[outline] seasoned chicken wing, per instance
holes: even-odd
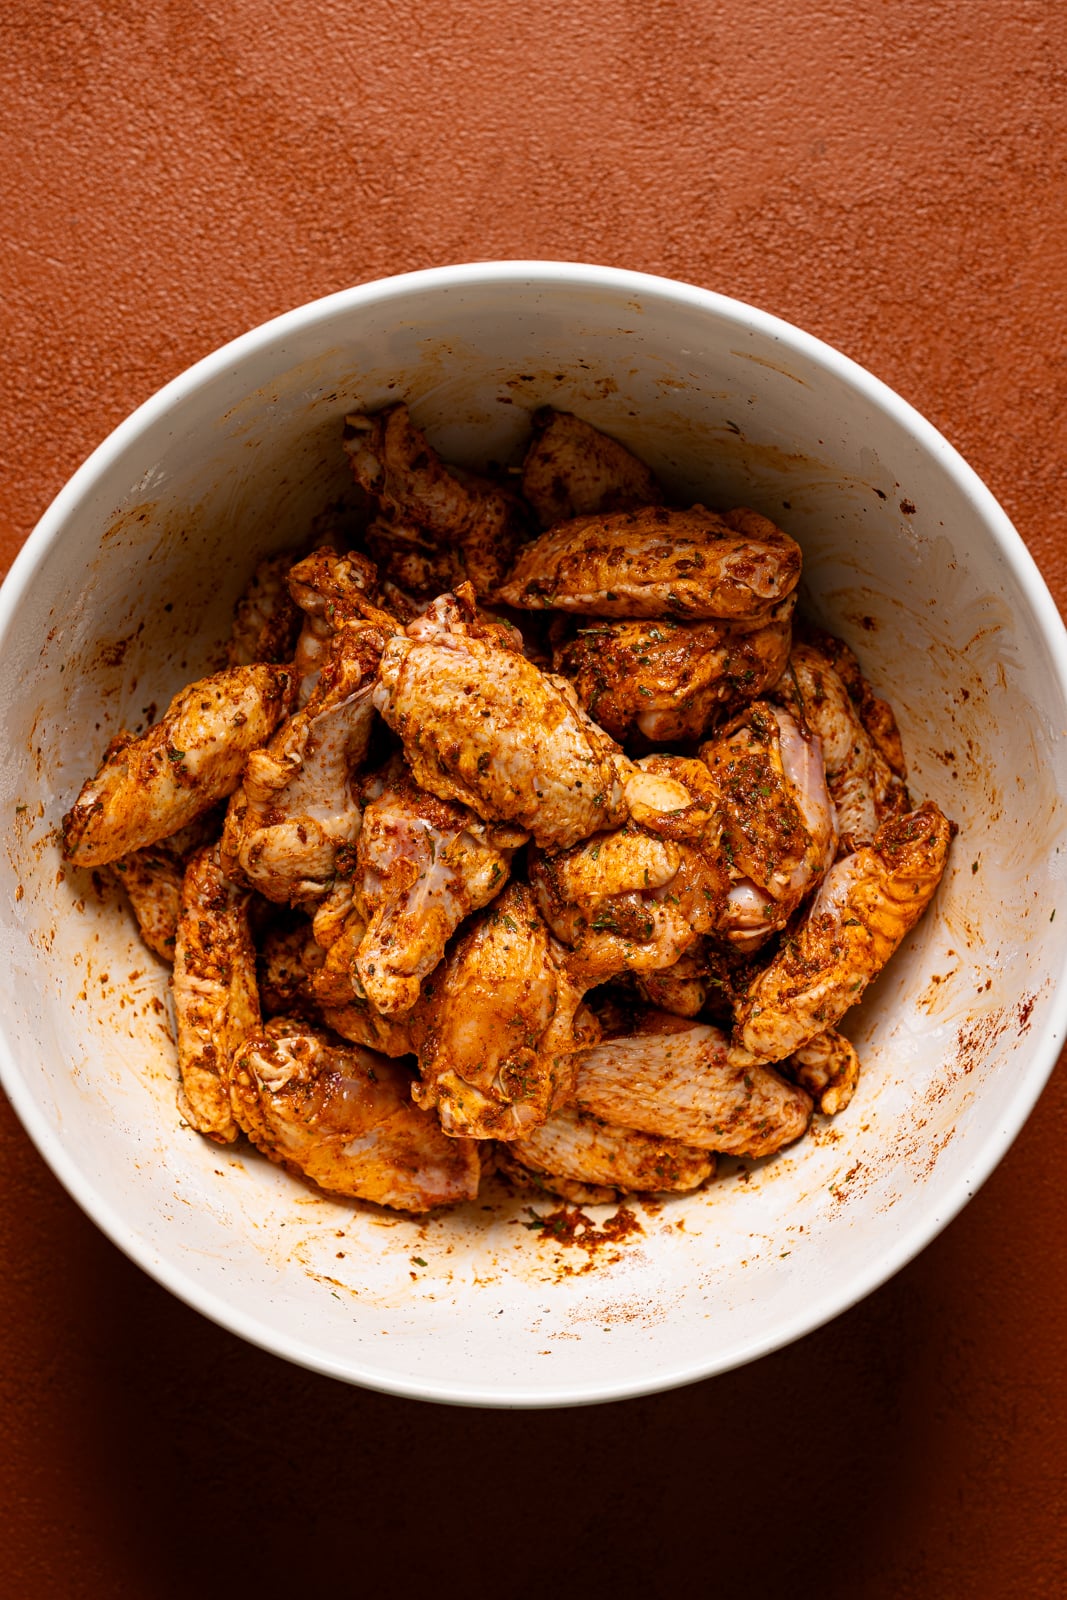
[[[307,1177],[329,1193],[371,1201],[396,1209],[420,1213],[438,1206],[476,1198],[482,1164],[474,1142],[445,1136],[435,1117],[411,1103],[411,1073],[387,1058],[293,1019],[277,1018],[244,1040],[233,1061],[232,1102],[239,1124],[258,1149],[272,1160]]]
[[[177,853],[162,842],[117,859],[104,871],[114,875],[113,881],[126,892],[144,942],[159,958],[173,963],[182,884],[186,864]]]
[[[569,850],[550,853],[531,851],[527,871],[540,910],[557,938],[573,952],[572,967],[595,984],[624,971],[643,973],[674,966],[702,933],[712,932],[723,909],[727,888],[715,794],[702,762],[656,755],[636,763],[625,789],[632,816],[620,829],[597,834]]]
[[[787,1068],[790,1077],[813,1096],[821,1113],[830,1117],[845,1109],[851,1101],[859,1078],[860,1064],[856,1051],[848,1039],[834,1029],[827,1029],[793,1052]]]
[[[840,676],[820,653],[807,644],[794,644],[787,669],[774,689],[774,698],[819,739],[829,788],[836,810],[839,835],[844,848],[870,843],[881,820],[904,810],[908,804],[907,789],[872,740]]]
[[[520,1181],[534,1176],[537,1186],[580,1204],[612,1203],[627,1193],[686,1192],[701,1186],[715,1171],[714,1155],[674,1140],[615,1126],[572,1107],[555,1113],[531,1134],[499,1148],[498,1159],[504,1170]]]
[[[319,1008],[310,988],[310,981],[326,959],[326,953],[314,938],[311,925],[307,918],[298,914],[288,914],[285,920],[268,928],[260,943],[257,972],[262,1011],[267,1017],[279,1015],[317,1019]]]
[[[795,935],[786,938],[773,961],[757,976],[739,1010],[734,1036],[739,1045],[764,1061],[782,1060],[834,1025],[859,999],[870,980],[880,971],[927,907],[942,876],[954,827],[933,802],[927,801],[914,812],[888,819],[876,832],[872,843],[835,862]]]
[[[412,595],[434,595],[469,579],[478,595],[487,596],[501,579],[524,527],[523,511],[517,497],[476,476],[445,465],[412,420],[405,404],[398,404],[374,414],[356,414],[345,417],[344,444],[355,479],[377,502],[381,515],[368,531],[368,545],[389,576]]]
[[[336,636],[342,629],[349,633],[345,653],[349,660],[359,659],[366,673],[374,672],[386,638],[398,626],[393,619],[377,612],[374,604],[379,596],[378,572],[373,563],[357,552],[342,554],[323,546],[290,568],[287,581],[292,600],[303,620],[295,648],[294,667],[299,680],[298,705],[303,707],[314,692]]]
[[[863,726],[890,769],[903,783],[907,778],[907,766],[900,733],[892,707],[876,695],[862,674],[858,660],[852,650],[841,640],[823,630],[806,625],[801,642],[809,645],[831,664],[845,686],[858,712]],[[900,809],[908,809],[905,803]]]
[[[708,940],[699,936],[672,966],[660,969],[636,972],[633,981],[636,991],[649,1007],[687,1018],[697,1017],[708,1003],[709,991],[715,982],[715,969],[709,961]]]
[[[795,592],[778,604],[760,626],[714,622],[681,623],[669,619],[612,621],[604,620],[578,627],[574,636],[554,646],[554,669],[573,682],[583,707],[613,737],[623,742],[637,734],[648,741],[669,743],[699,738],[722,711],[757,697],[779,680],[789,655]]]
[[[243,666],[259,663],[283,664],[292,660],[301,622],[300,614],[290,594],[286,579],[292,564],[292,556],[287,552],[264,559],[256,568],[252,579],[236,604],[232,634],[227,647],[228,665]]]
[[[531,833],[540,846],[565,848],[626,816],[623,789],[628,766],[614,743],[586,716],[567,681],[543,672],[516,649],[504,647],[476,622],[472,594],[463,585],[448,614],[422,617],[385,645],[373,703],[401,739],[417,785],[440,798],[462,803],[485,821],[510,822]]]
[[[533,434],[522,468],[521,489],[523,499],[532,507],[543,530],[577,516],[655,504],[663,497],[652,472],[622,445],[575,415],[544,407],[532,416]]]
[[[322,898],[333,882],[338,852],[358,837],[362,817],[350,781],[366,752],[374,719],[370,684],[363,684],[361,667],[344,659],[347,631],[336,637],[313,698],[281,727],[268,746],[250,754],[241,783],[228,808],[222,843],[222,862],[229,875],[244,879],[272,902],[308,905]],[[337,676],[327,676],[331,662],[339,656]]]
[[[423,983],[423,994],[412,1019],[422,1081],[414,1090],[416,1101],[427,1108],[436,1104],[443,1128],[449,1133],[508,1140],[519,1137],[544,1121],[559,1090],[570,1088],[571,1055],[583,1041],[573,1026],[552,1028],[560,1001],[562,959],[558,959],[547,927],[539,915],[529,888],[512,881],[489,907],[475,915],[451,946],[442,965]],[[565,984],[565,999],[577,1013],[574,990]]]
[[[279,666],[261,664],[232,668],[190,685],[173,699],[162,720],[140,738],[122,734],[110,744],[99,772],[86,783],[62,823],[63,853],[78,866],[99,866],[166,838],[236,789],[248,754],[267,741],[290,707],[295,681],[291,671]]]
[[[731,1049],[725,1035],[715,1028],[661,1012],[649,1011],[628,1018],[623,1033],[609,1037],[579,1056],[575,1096],[580,1109],[616,1124],[675,1139],[698,1149],[755,1157],[768,1155],[799,1138],[807,1127],[812,1109],[809,1095],[745,1053]]]
[[[415,784],[403,759],[397,755],[383,774],[364,786],[365,811],[355,855],[354,906],[365,927],[353,961],[363,992],[380,1013],[391,1015],[409,1010],[418,999],[421,981],[440,961],[448,941],[467,915],[488,903],[506,883],[514,850],[526,842],[526,834],[507,825],[484,823],[465,806],[426,793]]]
[[[795,589],[800,573],[800,550],[791,538],[756,512],[740,509],[720,515],[698,505],[684,511],[659,507],[577,518],[556,526],[522,548],[511,571],[496,593],[500,601],[523,609],[554,609],[604,617],[700,619],[763,619]]]
[[[248,920],[249,890],[235,885],[222,873],[217,846],[204,846],[191,857],[184,876],[174,956],[173,993],[177,1024],[177,1044],[181,1086],[179,1108],[192,1127],[220,1143],[231,1143],[239,1136],[228,1093],[232,1052],[260,1022],[255,953]]]
[[[837,841],[836,814],[828,792],[819,739],[810,733],[805,737],[794,718],[783,709],[757,701],[716,738],[700,747],[700,755],[719,794],[733,881],[720,929],[738,948],[753,949],[785,923],[807,893],[818,883],[834,857]]]

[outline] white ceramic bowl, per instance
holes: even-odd
[[[693,287],[613,270],[538,262],[446,268],[361,286],[290,313],[230,344],[171,383],[108,437],[59,495],[23,551],[0,595],[0,808],[4,840],[2,1062],[5,1085],[30,1135],[67,1189],[120,1248],[186,1302],[253,1342],[318,1371],[398,1394],[490,1405],[552,1405],[621,1398],[721,1372],[799,1337],[876,1287],[934,1237],[992,1170],[1034,1105],[1064,1036],[1067,907],[1054,921],[1064,869],[1065,634],[1031,558],[990,494],[935,430],[878,381],[824,345],[761,312]],[[246,1150],[221,1150],[183,1127],[176,1111],[165,970],[144,950],[119,909],[94,899],[88,876],[61,869],[54,828],[109,737],[216,662],[235,598],[259,556],[302,539],[311,517],[347,484],[339,434],[346,409],[378,407],[403,395],[448,459],[476,463],[519,451],[529,409],[544,403],[575,411],[627,442],[679,496],[760,508],[800,540],[813,610],[851,643],[899,715],[917,796],[932,796],[961,826],[939,898],[853,1021],[865,1072],[850,1110],[790,1151],[694,1196],[636,1210],[643,1232],[596,1256],[545,1239],[515,1199],[416,1221],[321,1198]]]

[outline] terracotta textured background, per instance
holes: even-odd
[[[216,344],[301,301],[391,271],[474,258],[540,256],[610,263],[672,275],[739,296],[791,319],[869,366],[938,424],[1003,500],[1063,607],[1066,602],[1067,11],[1058,0],[538,0],[387,0],[381,4],[80,0],[0,0],[0,439],[0,565],[5,566],[75,465],[137,402]],[[455,1412],[351,1391],[253,1351],[170,1299],[99,1237],[51,1178],[5,1106],[0,1124],[0,1593],[19,1597],[303,1593],[389,1582],[392,1592],[636,1595],[716,1591],[819,1596],[1059,1596],[1067,1591],[1067,1287],[1063,1273],[1064,1078],[1059,1074],[1005,1164],[959,1219],[915,1263],[868,1301],[800,1344],[733,1375],[652,1400],[540,1416]]]

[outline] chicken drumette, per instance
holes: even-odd
[[[368,546],[386,574],[409,593],[428,599],[469,579],[478,595],[487,596],[501,580],[526,521],[521,504],[514,495],[479,476],[445,465],[413,422],[405,405],[398,404],[376,413],[346,416],[344,445],[357,483],[375,499],[380,515],[367,531]]]
[[[447,597],[385,645],[373,698],[376,708],[401,739],[416,782],[428,792],[466,806],[485,821],[512,823],[531,834],[540,846],[564,848],[626,816],[623,787],[630,767],[616,745],[581,709],[570,683],[540,670],[522,654],[514,630],[479,620],[471,591],[463,585],[455,597]]]

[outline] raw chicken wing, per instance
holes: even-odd
[[[916,811],[891,818],[877,830],[873,842],[834,863],[796,934],[786,938],[773,961],[755,980],[739,1011],[735,1032],[737,1043],[764,1061],[782,1060],[837,1023],[862,994],[924,912],[942,876],[954,827],[931,800]]]
[[[369,646],[367,635],[360,626],[340,629],[331,642],[312,698],[282,726],[267,747],[250,755],[240,787],[231,800],[223,833],[222,866],[231,876],[242,877],[275,903],[309,904],[321,899],[333,883],[338,852],[356,840],[362,816],[352,791],[351,780],[366,751],[374,719],[370,682],[366,681],[369,660],[372,672],[378,649]]]
[[[580,1055],[575,1093],[579,1108],[613,1123],[664,1136],[704,1150],[754,1157],[769,1155],[800,1137],[807,1128],[811,1112],[810,1096],[743,1052],[731,1050],[727,1038],[716,1028],[652,1010],[634,1015],[621,1035],[610,1037]]]
[[[637,734],[651,743],[669,743],[700,738],[721,711],[756,697],[778,681],[788,659],[795,592],[779,604],[760,627],[714,622],[681,623],[674,621],[601,621],[577,628],[575,636],[554,648],[554,668],[573,683],[584,708],[613,737],[623,742]]]
[[[540,846],[565,848],[626,816],[622,788],[629,767],[613,742],[586,716],[567,681],[543,672],[515,649],[488,638],[476,620],[472,594],[464,585],[444,619],[421,618],[385,646],[374,696],[375,707],[401,739],[417,785],[440,798],[460,802],[485,821],[510,822],[531,833]]]
[[[365,995],[379,1012],[390,1015],[409,1010],[418,999],[421,981],[441,961],[447,942],[467,915],[488,903],[506,883],[514,850],[527,841],[524,833],[506,825],[484,823],[463,805],[428,794],[414,783],[402,757],[397,756],[377,779],[363,788],[366,805],[355,856],[354,901],[365,927],[354,962]]]
[[[293,1019],[277,1018],[246,1039],[235,1055],[232,1076],[233,1105],[238,1121],[254,1145],[272,1160],[308,1178],[328,1192],[417,1213],[476,1198],[481,1172],[479,1153],[471,1141],[446,1137],[434,1116],[411,1103],[411,1073],[386,1058]]]
[[[577,518],[555,527],[522,548],[511,572],[496,594],[498,600],[523,609],[556,609],[603,617],[702,619],[763,619],[795,589],[800,573],[801,551],[791,538],[757,513],[742,509],[720,515],[698,505],[684,511],[659,507]]]
[[[834,1115],[846,1108],[851,1100],[858,1082],[860,1067],[858,1056],[850,1041],[834,1029],[827,1029],[793,1052],[787,1069],[791,1078],[813,1096],[820,1112],[827,1116]]]
[[[182,1084],[178,1107],[192,1127],[220,1143],[234,1142],[239,1132],[229,1098],[229,1069],[233,1051],[260,1022],[255,953],[248,921],[249,891],[230,882],[219,867],[218,846],[205,846],[192,856],[184,876],[174,958],[173,995],[177,1022],[177,1049]]]
[[[248,754],[267,741],[289,708],[296,679],[285,667],[261,664],[232,668],[190,685],[174,698],[162,720],[139,739],[123,734],[110,744],[99,772],[87,781],[62,824],[64,854],[78,866],[99,866],[164,839],[236,789]]]
[[[228,665],[243,666],[259,663],[282,664],[291,661],[300,626],[300,614],[291,597],[286,580],[292,564],[292,554],[282,553],[260,561],[250,583],[236,604],[232,634],[227,649]]]
[[[532,894],[526,886],[513,881],[490,907],[476,914],[451,947],[442,965],[426,981],[413,1020],[422,1083],[414,1091],[418,1104],[436,1107],[446,1133],[513,1140],[544,1121],[559,1090],[570,1087],[573,1052],[581,1042],[572,1027],[550,1030],[560,1001],[560,972],[548,928],[538,914]]]
[[[434,595],[469,579],[478,595],[487,596],[502,577],[523,527],[523,512],[517,498],[477,476],[446,467],[412,420],[405,405],[398,404],[374,414],[356,414],[345,417],[344,444],[356,481],[377,500],[381,516],[368,531],[368,545],[393,580],[414,595]]]
[[[820,740],[829,790],[836,809],[838,829],[843,849],[870,843],[880,822],[904,809],[908,802],[906,789],[870,737],[840,676],[823,656],[809,645],[795,644],[787,667],[774,692],[774,698],[789,709],[796,720]]]
[[[576,416],[546,407],[533,414],[533,437],[524,460],[521,479],[522,498],[533,508],[542,530],[581,515],[654,504],[662,497],[653,473],[625,447]]]
[[[806,738],[788,711],[758,701],[714,740],[701,746],[700,754],[719,793],[733,883],[720,929],[738,948],[751,949],[764,942],[770,933],[784,926],[805,895],[817,884],[833,859],[837,841],[835,810],[828,793],[819,740],[809,732]]]
[[[713,1174],[716,1162],[707,1151],[688,1146],[678,1141],[615,1126],[572,1107],[555,1113],[533,1133],[499,1148],[498,1159],[506,1172],[521,1181],[533,1175],[538,1187],[557,1193],[577,1204],[607,1204],[633,1192],[685,1192],[697,1188]]]

